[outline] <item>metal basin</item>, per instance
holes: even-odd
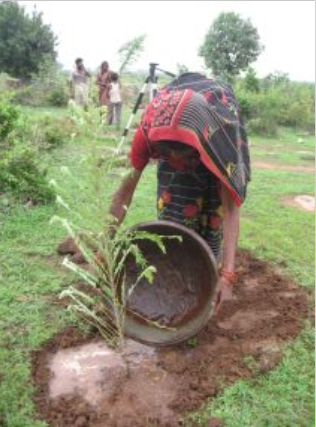
[[[148,263],[156,267],[157,271],[155,275],[154,283],[150,284],[146,279],[141,280],[131,294],[128,300],[125,321],[125,334],[135,340],[149,345],[164,346],[175,344],[188,339],[196,334],[208,321],[212,314],[214,306],[213,300],[217,277],[217,265],[211,250],[205,241],[195,232],[181,225],[167,221],[156,221],[139,224],[132,228],[164,236],[180,236],[182,241],[170,238],[164,239],[167,254],[163,254],[156,244],[147,240],[141,240],[137,242]],[[139,269],[132,257],[126,262],[126,290],[131,287],[139,275]]]

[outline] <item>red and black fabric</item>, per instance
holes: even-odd
[[[148,106],[142,118],[141,124],[137,132],[132,145],[131,159],[134,166],[140,168],[144,166],[150,157],[155,157],[155,142],[166,140],[188,144],[198,150],[203,164],[213,174],[227,187],[236,204],[240,206],[246,196],[247,185],[250,179],[250,163],[247,137],[240,114],[239,107],[231,89],[226,85],[197,73],[187,73],[180,76],[162,89]]]
[[[169,160],[160,159],[158,163],[157,175],[158,179],[157,204],[157,213],[158,219],[171,221],[182,224],[198,233],[208,244],[218,262],[221,258],[223,234],[222,225],[222,221],[223,213],[219,182],[214,175],[209,173],[208,169],[200,162],[196,167],[194,171],[183,169],[171,164]]]

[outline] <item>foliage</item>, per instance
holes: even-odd
[[[41,165],[37,150],[31,146],[25,137],[28,135],[29,127],[17,107],[12,104],[8,98],[3,98],[0,102],[0,131],[1,135],[0,148],[0,192],[5,193],[12,194],[23,201],[31,201],[35,203],[51,202],[54,197],[54,191],[50,188],[46,179],[46,172]],[[19,140],[19,132],[23,136]]]
[[[278,134],[278,127],[275,121],[271,121],[268,116],[264,116],[262,117],[256,118],[249,120],[246,127],[249,132],[253,134],[265,135],[270,137],[275,136]]]
[[[156,243],[164,252],[164,245],[161,237],[147,233],[128,230],[121,228],[112,237],[110,221],[106,230],[96,236],[86,231],[81,231],[77,236],[69,221],[54,216],[53,221],[61,221],[71,236],[76,239],[77,244],[90,266],[89,272],[79,267],[67,258],[64,259],[63,265],[78,274],[80,278],[84,280],[86,287],[83,291],[71,286],[61,294],[61,298],[69,297],[71,302],[68,308],[87,324],[95,327],[110,346],[122,348],[124,344],[124,326],[128,300],[140,281],[145,278],[151,285],[154,277],[155,268],[147,263],[136,242],[141,239],[149,239]],[[133,284],[127,289],[125,285],[125,263],[131,256],[140,269],[139,276]],[[157,323],[150,321],[158,327],[162,327]]]
[[[37,74],[33,74],[29,82],[16,89],[14,97],[16,102],[23,105],[32,106],[55,106],[59,107],[66,106],[70,97],[70,88],[68,82],[68,77],[67,73],[63,72],[58,64],[57,64],[49,60],[42,63],[40,66]]]
[[[49,25],[44,24],[42,18],[42,14],[34,10],[31,16],[27,15],[25,8],[21,6],[15,1],[2,1],[0,4],[0,70],[6,72],[15,77],[18,77],[23,79],[31,77],[32,73],[37,73],[41,64],[48,59],[55,60],[56,56],[55,45],[56,47],[56,39]]]
[[[0,191],[11,194],[17,197],[23,202],[30,201],[33,203],[48,203],[53,201],[55,197],[53,189],[49,187],[46,177],[46,172],[40,164],[36,151],[33,150],[29,147],[16,145],[3,152],[0,161],[0,178],[1,186]]]
[[[75,287],[71,286],[61,294],[61,298],[68,297],[71,302],[69,310],[78,315],[83,322],[96,328],[109,345],[122,348],[124,344],[124,323],[128,300],[136,286],[144,278],[149,282],[148,287],[153,281],[155,268],[148,264],[136,242],[142,239],[151,240],[165,253],[165,247],[161,236],[137,230],[128,230],[122,225],[118,227],[116,219],[109,214],[111,198],[109,194],[109,188],[115,174],[119,173],[122,179],[130,172],[121,169],[122,159],[126,165],[126,155],[120,151],[120,142],[111,140],[103,141],[102,153],[101,157],[95,144],[99,131],[103,129],[102,123],[97,126],[94,121],[95,117],[92,109],[88,112],[83,112],[72,106],[72,113],[76,119],[83,135],[91,136],[90,151],[82,160],[86,182],[81,186],[74,180],[69,170],[64,168],[60,171],[63,179],[67,178],[72,184],[72,194],[68,194],[63,189],[63,185],[55,180],[50,181],[56,189],[58,205],[70,216],[72,220],[58,216],[53,217],[52,222],[60,222],[65,228],[68,233],[76,242],[81,252],[89,264],[89,271],[84,270],[66,258],[63,264],[85,281],[86,288],[80,290]],[[127,288],[125,282],[125,262],[131,257],[139,268],[139,273],[136,281]],[[81,194],[84,198],[93,196],[93,202],[78,211],[72,198],[75,193]],[[143,319],[158,327],[162,328],[163,326],[148,319]],[[108,186],[101,185],[108,182]],[[176,238],[176,236],[171,236],[167,238]]]
[[[0,146],[2,141],[12,132],[20,114],[19,108],[14,105],[9,101],[7,97],[2,97],[0,100]]]
[[[229,81],[233,79],[242,71],[246,69],[251,63],[255,61],[263,49],[259,41],[259,35],[256,28],[251,24],[250,20],[244,20],[236,13],[230,12],[228,13],[221,13],[218,18],[214,21],[205,37],[204,43],[200,48],[199,53],[204,59],[206,66],[212,69],[214,74],[225,77]]]
[[[119,74],[120,74],[126,70],[126,68],[136,61],[141,53],[144,49],[144,44],[146,37],[146,35],[142,35],[140,36],[135,38],[129,41],[119,48],[118,52],[121,64],[119,70]]]
[[[32,133],[31,131],[32,144],[36,146],[39,150],[48,150],[53,149],[65,144],[66,142],[71,140],[75,135],[77,131],[77,127],[73,121],[69,118],[64,118],[58,119],[54,118],[49,115],[46,115],[37,121],[33,126]]]
[[[246,91],[251,92],[258,93],[260,90],[260,82],[258,78],[254,69],[250,67],[249,67],[244,78],[244,86],[246,90]]]
[[[257,82],[251,76],[252,82],[249,87],[249,79],[238,80],[235,85],[234,90],[240,106],[242,116],[245,121],[247,128],[252,132],[271,136],[276,135],[278,127],[290,127],[308,132],[314,133],[315,125],[315,84],[289,82],[286,78],[278,79],[267,78]],[[253,90],[258,87],[259,82],[259,91]]]
[[[273,86],[276,87],[284,86],[288,86],[290,83],[289,75],[287,73],[279,72],[281,71],[276,71],[276,72],[268,74],[263,80],[263,88],[266,89]]]

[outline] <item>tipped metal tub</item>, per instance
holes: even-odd
[[[213,299],[218,275],[216,261],[211,250],[205,241],[195,232],[181,225],[167,221],[155,221],[136,225],[132,228],[164,236],[181,236],[182,242],[177,239],[164,239],[167,254],[163,254],[156,244],[146,240],[141,240],[137,242],[148,263],[156,267],[157,271],[155,275],[154,283],[150,284],[144,279],[136,286],[128,300],[125,321],[125,334],[135,340],[149,345],[164,346],[175,344],[188,339],[193,336],[204,327],[212,315],[214,306]],[[139,274],[139,269],[131,257],[126,264],[126,289],[132,286]]]

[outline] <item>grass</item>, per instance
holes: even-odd
[[[252,381],[239,381],[234,385],[226,389],[222,395],[207,405],[205,409],[195,416],[196,423],[203,425],[210,415],[221,418],[225,426],[236,427],[244,426],[259,427],[288,427],[292,426],[307,427],[314,427],[314,379],[311,373],[311,368],[314,362],[313,354],[314,346],[314,333],[313,329],[307,329],[296,343],[287,348],[283,361],[277,369]]]
[[[49,225],[49,220],[56,212],[56,206],[40,206],[30,209],[18,206],[9,212],[0,211],[0,416],[5,418],[7,427],[44,427],[44,423],[36,421],[32,402],[33,390],[30,380],[30,352],[41,347],[43,343],[64,326],[75,321],[56,302],[58,293],[76,279],[59,265],[61,261],[55,254],[55,247],[64,238],[63,230]],[[302,286],[311,289],[314,282],[314,215],[282,204],[283,198],[296,194],[314,194],[313,174],[273,170],[254,170],[247,200],[242,210],[242,220],[240,246],[251,250],[255,255],[278,265]],[[314,373],[313,356],[313,333],[308,325],[303,334],[287,350],[281,365],[275,370],[252,381],[240,381],[225,390],[221,396],[205,405],[195,416],[195,423],[203,425],[213,415],[223,419],[227,427],[266,427],[313,426],[313,411],[314,393],[312,377]],[[86,170],[82,162],[89,141],[82,139],[73,142],[51,153],[49,159],[49,177],[61,180],[64,190],[70,194],[78,209],[89,209],[93,204],[93,199],[86,182]],[[154,167],[149,167],[142,178],[126,221],[128,225],[155,218],[156,171]],[[285,148],[298,151],[302,149],[296,133],[286,131],[276,140],[253,137],[252,157],[256,160],[260,155],[261,146],[270,146],[285,160]],[[120,183],[120,177],[116,175],[111,183],[103,183],[105,198]],[[60,175],[60,166],[68,166],[73,178],[65,179]],[[28,115],[38,118],[44,111],[28,109]],[[96,145],[101,154],[104,139],[100,138]],[[61,117],[64,110],[53,110],[49,112]],[[312,149],[311,138],[306,138],[306,149]],[[304,164],[304,160],[295,157],[295,164]],[[84,191],[79,191],[79,184],[84,184]]]
[[[255,161],[261,161],[285,165],[299,166],[313,166],[315,162],[315,153],[314,149],[315,145],[315,139],[313,136],[293,132],[286,130],[281,130],[277,138],[266,138],[255,136],[251,136],[252,158]]]

